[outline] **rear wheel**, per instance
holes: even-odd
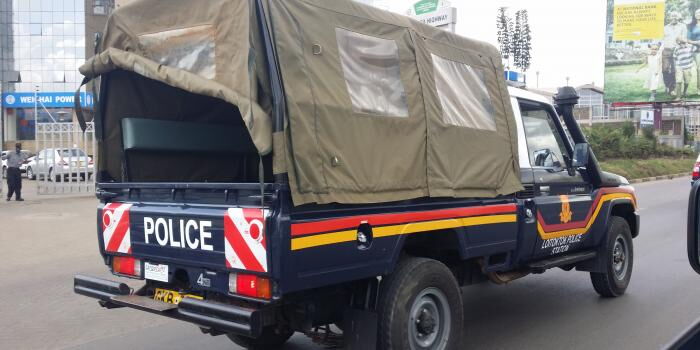
[[[231,334],[227,334],[227,337],[236,344],[244,348],[252,350],[272,350],[281,348],[294,333],[292,330],[281,330],[273,328],[265,328],[259,338],[251,338],[239,335]]]
[[[36,176],[34,173],[32,168],[31,167],[27,167],[26,173],[29,180],[33,180],[37,177]]]
[[[593,286],[597,293],[604,297],[616,297],[624,294],[629,284],[631,277],[633,265],[633,246],[630,227],[627,222],[623,218],[615,216],[610,216],[607,235],[605,243],[599,250],[599,255],[604,267],[604,272],[591,272],[590,275]]]
[[[402,259],[395,271],[382,282],[379,307],[379,349],[428,349],[432,350],[455,349],[460,344],[463,322],[463,309],[461,295],[457,281],[449,269],[441,262],[431,259],[410,257]]]

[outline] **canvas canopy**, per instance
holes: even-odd
[[[107,147],[117,147],[121,135],[108,129],[140,109],[126,111],[118,105],[133,103],[148,104],[149,100],[135,96],[136,87],[161,84],[196,95],[208,96],[234,107],[239,112],[228,115],[241,120],[260,155],[271,153],[275,174],[287,173],[294,203],[375,203],[423,197],[493,197],[520,191],[515,124],[499,54],[493,46],[429,27],[411,19],[346,0],[263,0],[277,56],[287,105],[285,125],[272,135],[269,75],[253,0],[210,0],[205,3],[180,0],[140,0],[119,9],[110,18],[100,52],[80,69],[85,76],[116,77],[104,80],[101,93],[105,134],[102,142]],[[121,160],[116,156],[105,164],[109,172],[119,173]],[[226,109],[206,111],[215,114]]]

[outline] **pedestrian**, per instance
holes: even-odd
[[[686,40],[688,36],[687,26],[680,22],[680,15],[672,11],[669,15],[669,22],[664,28],[664,33],[662,57],[662,70],[664,83],[666,87],[666,92],[670,94],[672,97],[676,97],[676,75],[674,61],[674,54],[679,39]]]
[[[24,201],[21,195],[22,180],[21,175],[20,166],[25,159],[25,155],[21,151],[21,144],[17,143],[15,146],[15,152],[8,153],[7,158],[7,178],[8,192],[7,201],[10,201],[13,194],[15,194],[16,201]]]
[[[694,58],[694,54],[696,50],[696,46],[687,44],[685,39],[678,39],[678,45],[674,51],[674,55],[676,72],[676,81],[677,85],[675,90],[677,94],[675,99],[684,99],[687,95],[687,91],[692,79],[693,69],[695,65]]]

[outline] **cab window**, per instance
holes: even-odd
[[[565,161],[564,157],[567,153],[565,145],[553,119],[554,117],[546,106],[542,104],[524,101],[519,102],[525,133],[530,163],[533,167],[543,167],[557,169],[561,169],[565,168]]]

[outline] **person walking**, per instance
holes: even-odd
[[[25,159],[25,155],[21,151],[21,144],[17,143],[15,146],[15,152],[8,153],[7,158],[7,178],[8,192],[7,201],[10,201],[13,194],[15,194],[16,201],[24,201],[21,195],[22,180],[21,175],[20,166]]]
[[[669,14],[669,22],[664,28],[664,33],[662,57],[662,72],[664,83],[666,87],[666,92],[675,98],[679,92],[676,91],[676,75],[674,57],[674,53],[680,39],[681,40],[687,40],[688,34],[688,29],[686,25],[680,22],[680,14],[673,12]]]

